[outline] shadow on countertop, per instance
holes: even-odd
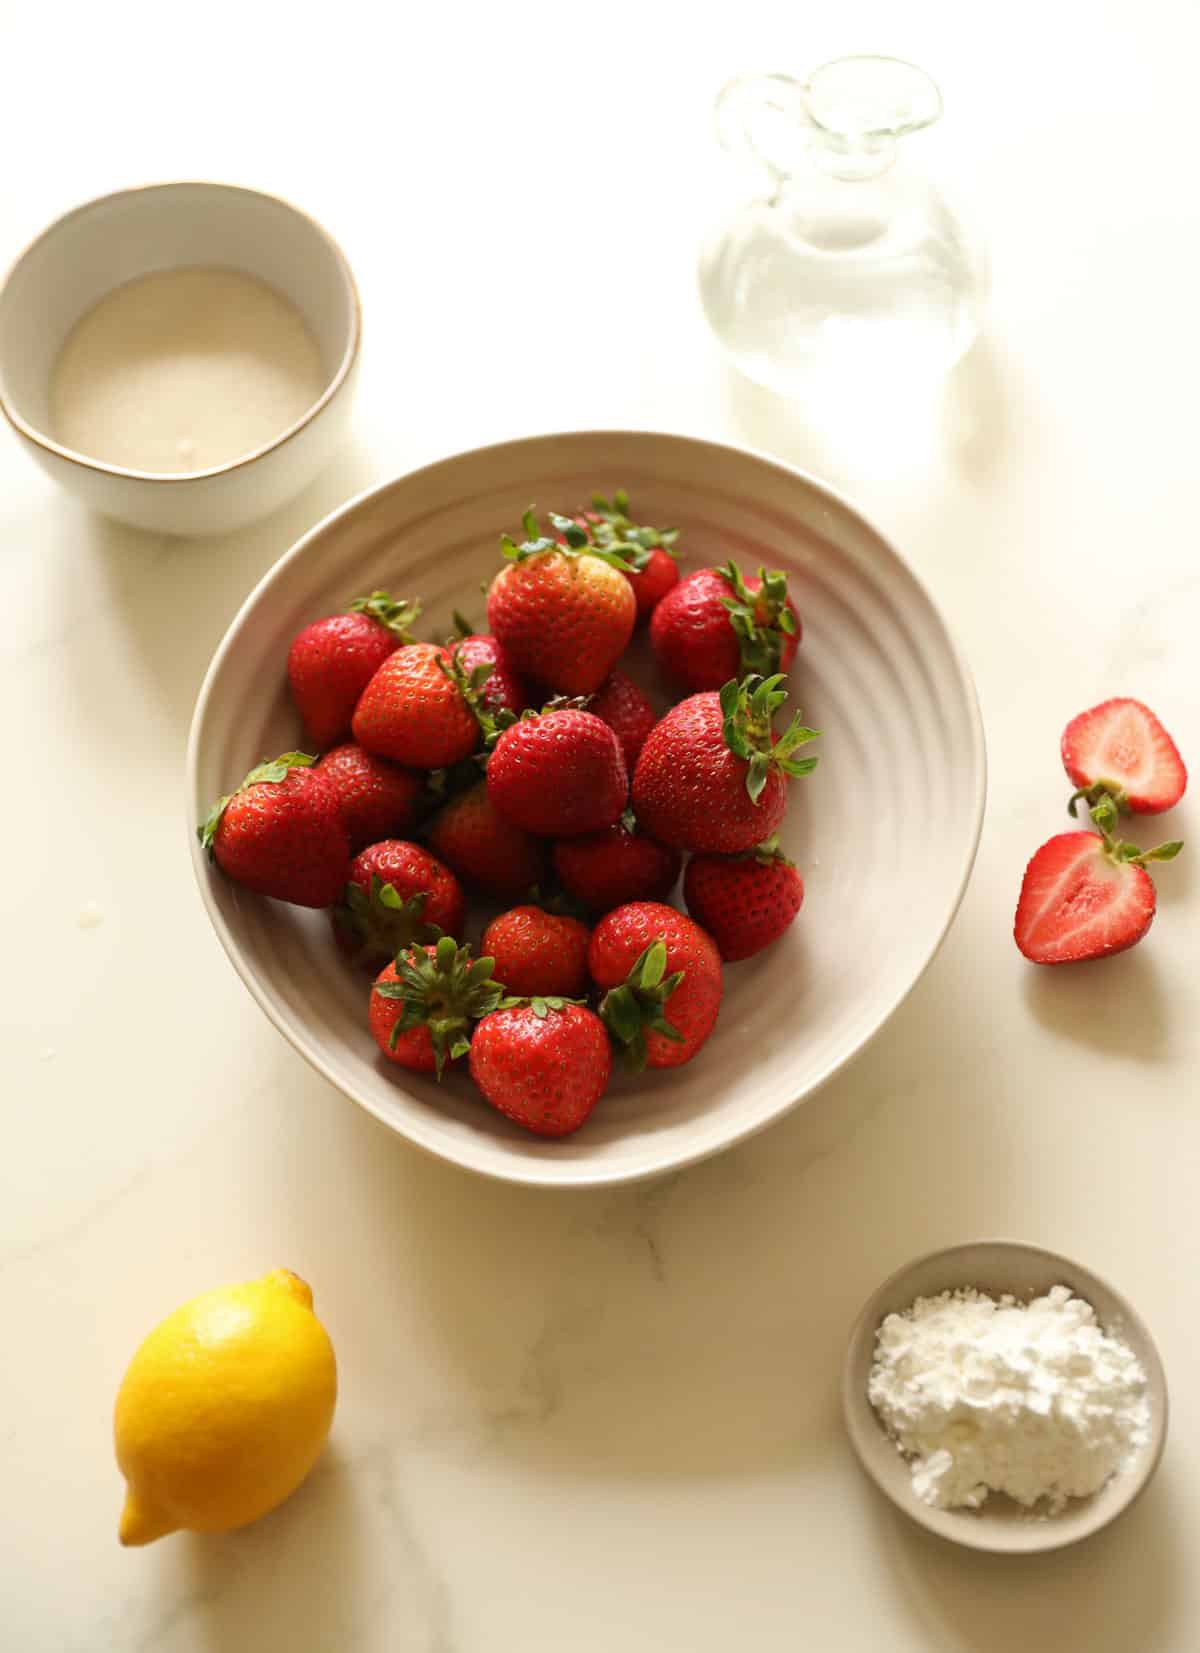
[[[1078,1653],[1150,1653],[1150,1649],[1180,1646],[1177,1612],[1182,1559],[1179,1542],[1179,1519],[1168,1474],[1160,1472],[1133,1509],[1093,1538],[1063,1550],[1035,1556],[994,1556],[966,1550],[921,1530],[881,1499],[873,1500],[878,1552],[889,1562],[897,1584],[895,1599],[903,1601],[918,1623],[930,1653],[1007,1653],[1016,1648],[1041,1653],[1056,1647]]]
[[[1141,945],[1110,958],[1077,966],[1030,966],[1024,977],[1024,1000],[1037,1021],[1050,1033],[1086,1045],[1101,1054],[1143,1063],[1165,1061],[1170,1054],[1171,1016],[1168,994],[1151,946]]]

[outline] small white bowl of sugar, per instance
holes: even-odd
[[[354,276],[338,244],[320,225],[288,203],[254,190],[218,183],[180,182],[130,189],[89,202],[53,223],[17,260],[0,291],[0,405],[21,444],[55,480],[99,512],[154,531],[196,536],[225,532],[266,515],[296,495],[328,462],[346,437],[362,329]]]
[[[921,1258],[891,1276],[868,1301],[853,1331],[843,1373],[843,1410],[850,1439],[868,1475],[901,1510],[931,1532],[973,1548],[1005,1554],[1057,1549],[1095,1533],[1131,1505],[1155,1473],[1165,1442],[1168,1406],[1164,1371],[1150,1333],[1127,1301],[1091,1271],[1049,1251],[1013,1242],[995,1241],[962,1245]]]

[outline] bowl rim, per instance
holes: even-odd
[[[843,1426],[863,1472],[892,1505],[921,1528],[944,1541],[982,1553],[1024,1555],[1048,1553],[1088,1539],[1108,1527],[1138,1501],[1155,1475],[1165,1450],[1170,1418],[1169,1388],[1161,1355],[1150,1329],[1128,1296],[1095,1270],[1045,1246],[1006,1237],[989,1237],[933,1248],[898,1266],[873,1290],[854,1319],[841,1366],[840,1385]],[[886,1435],[865,1393],[860,1394],[855,1369],[861,1343],[868,1334],[873,1337],[883,1319],[880,1304],[906,1279],[930,1264],[966,1255],[983,1248],[1007,1251],[1050,1264],[1067,1285],[1075,1275],[1079,1296],[1098,1286],[1118,1304],[1123,1322],[1135,1328],[1143,1348],[1136,1351],[1147,1374],[1149,1391],[1162,1397],[1152,1418],[1152,1440],[1121,1494],[1099,1513],[1099,1518],[1079,1525],[1058,1527],[1051,1518],[1038,1527],[1014,1529],[1024,1533],[1035,1533],[1044,1541],[1019,1546],[990,1539],[991,1528],[958,1512],[925,1505],[913,1495],[904,1496],[863,1452],[854,1420],[869,1414],[885,1439]],[[965,1522],[959,1531],[951,1523]],[[966,1274],[960,1283],[972,1284]]]
[[[321,392],[300,417],[267,442],[226,464],[194,472],[148,472],[103,461],[63,445],[28,421],[13,404],[0,371],[0,410],[18,435],[61,460],[91,472],[138,483],[188,485],[236,473],[281,448],[311,424],[335,398],[350,377],[360,353],[362,337],[362,305],[358,287],[351,265],[339,242],[317,219],[282,196],[244,185],[217,180],[188,178],[133,185],[85,200],[58,216],[38,232],[11,260],[0,283],[0,305],[18,269],[33,252],[73,220],[104,205],[123,198],[186,189],[205,189],[247,196],[279,206],[307,224],[329,247],[351,301],[350,329],[337,366]]]
[[[268,568],[240,605],[213,654],[195,702],[185,761],[186,808],[193,871],[205,910],[224,951],[252,997],[282,1036],[326,1081],[396,1135],[440,1160],[490,1178],[524,1186],[555,1188],[597,1188],[636,1184],[696,1164],[743,1142],[774,1123],[828,1083],[868,1047],[925,975],[959,911],[979,849],[987,791],[987,760],[983,723],[972,673],[953,631],[924,583],[890,540],[837,490],[809,473],[752,448],[701,436],[646,427],[582,428],[546,431],[482,444],[433,459],[365,488],[323,517]],[[554,1160],[514,1161],[503,1168],[486,1163],[486,1155],[452,1154],[399,1126],[384,1110],[347,1090],[316,1050],[296,1038],[257,977],[246,963],[215,898],[207,862],[196,836],[195,823],[208,807],[199,793],[200,743],[210,698],[225,661],[267,590],[316,540],[338,522],[399,483],[486,454],[517,451],[560,440],[618,441],[630,438],[698,446],[712,454],[748,458],[806,486],[847,513],[871,535],[888,561],[913,582],[940,628],[958,675],[969,729],[974,794],[969,831],[956,883],[942,922],[901,997],[879,1017],[853,1049],[834,1060],[801,1091],[761,1118],[749,1120],[715,1141],[707,1140],[673,1155],[668,1162],[646,1166],[589,1167],[573,1161],[570,1179],[553,1175]]]

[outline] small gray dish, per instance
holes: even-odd
[[[1094,1534],[1126,1510],[1144,1490],[1159,1464],[1165,1443],[1168,1418],[1167,1388],[1161,1361],[1149,1331],[1129,1302],[1109,1284],[1072,1260],[1037,1247],[1009,1241],[987,1241],[961,1245],[925,1255],[892,1274],[868,1300],[853,1330],[843,1369],[842,1398],[846,1428],[863,1468],[885,1495],[912,1520],[937,1535],[973,1549],[997,1553],[1028,1554],[1065,1547]],[[970,1286],[995,1297],[1006,1293],[1027,1301],[1062,1283],[1093,1306],[1103,1329],[1125,1341],[1136,1354],[1147,1377],[1152,1434],[1131,1465],[1090,1498],[1072,1500],[1060,1515],[1031,1514],[1007,1498],[992,1496],[981,1511],[936,1509],[922,1502],[913,1491],[909,1463],[899,1452],[868,1400],[868,1380],[874,1357],[877,1329],[888,1314],[908,1309],[916,1298]]]

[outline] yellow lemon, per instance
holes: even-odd
[[[212,1290],[183,1305],[152,1331],[131,1360],[117,1397],[114,1424],[116,1458],[128,1488],[118,1532],[122,1545],[142,1545],[176,1530],[224,1531],[250,1523],[284,1501],[308,1475],[328,1434],[336,1401],[336,1364],[329,1337],[313,1312],[311,1288],[291,1271],[277,1270],[258,1280]]]

